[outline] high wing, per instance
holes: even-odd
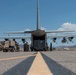
[[[66,38],[70,37],[74,37],[75,39],[76,35],[51,35],[53,36],[50,35],[46,37],[48,38],[46,39],[50,38],[48,39],[57,38],[61,38],[66,37]]]
[[[53,30],[49,31],[44,31],[47,33],[57,33],[68,32],[74,32],[76,31],[72,31],[66,30],[68,31],[63,31],[59,30],[61,31],[57,30]]]
[[[76,35],[54,35],[50,36],[51,35],[47,36],[47,40],[48,38],[53,40],[53,42],[58,43],[55,41],[59,38],[64,38],[60,41],[63,43],[67,43],[66,42],[68,43],[68,41],[73,42],[73,38],[76,38]]]
[[[16,31],[12,32],[6,32],[3,34],[29,34],[33,32],[34,31]],[[73,31],[60,31],[56,30],[52,30],[50,31],[44,31],[47,33],[56,33],[69,32],[75,32]]]
[[[24,36],[0,36],[0,39],[31,39],[31,37],[27,36],[28,37]]]
[[[3,34],[23,34],[28,33],[32,33],[34,31],[15,31],[13,32],[6,32]]]

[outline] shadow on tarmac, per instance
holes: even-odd
[[[44,59],[48,66],[50,70],[53,74],[54,75],[76,75],[76,73],[75,73],[63,66],[59,64],[55,61],[47,56],[45,54],[41,53]]]
[[[35,57],[36,56],[31,56],[29,57],[17,65],[10,69],[6,72],[3,74],[1,75],[27,75],[28,72],[32,64]]]

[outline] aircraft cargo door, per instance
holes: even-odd
[[[33,36],[33,44],[34,50],[40,50],[38,51],[42,50],[45,50],[45,37],[47,36],[44,35],[42,36]]]

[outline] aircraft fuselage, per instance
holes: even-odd
[[[47,43],[46,34],[44,30],[39,30],[41,29],[33,31],[33,33],[31,35],[32,39],[31,40],[31,50],[40,51],[46,50],[46,46],[47,48],[46,43]]]

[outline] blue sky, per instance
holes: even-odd
[[[4,34],[2,33],[9,31],[20,31],[24,30],[29,29],[33,30],[36,29],[36,0],[0,0],[0,36],[4,36]],[[47,30],[56,30],[61,29],[65,30],[70,28],[71,31],[71,29],[75,29],[76,25],[76,0],[41,0],[39,1],[40,5],[39,3],[40,7],[40,23],[41,27],[47,28],[45,29]],[[76,43],[72,43],[68,44],[71,45],[76,44]],[[60,45],[61,45],[61,43],[57,44]],[[64,27],[65,25],[66,27],[66,28]],[[76,40],[75,38],[74,42]],[[72,27],[73,24],[73,28]],[[56,45],[55,43],[54,45]]]

